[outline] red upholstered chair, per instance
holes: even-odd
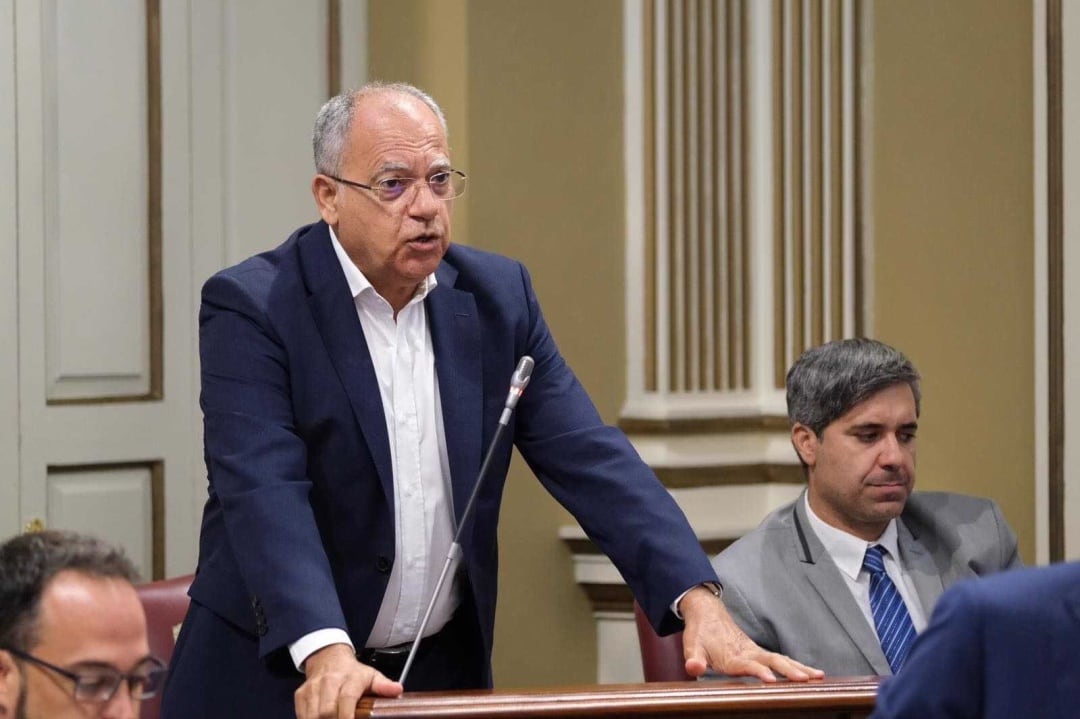
[[[693,679],[685,671],[685,663],[682,642],[682,631],[663,637],[658,636],[652,627],[640,606],[634,601],[634,612],[642,659],[644,677],[646,682],[685,681]]]
[[[189,604],[188,590],[195,575],[185,575],[135,586],[143,606],[147,620],[148,636],[150,652],[167,663],[170,662],[175,644],[175,634],[187,611]],[[141,719],[158,719],[160,711],[160,696],[142,702]]]

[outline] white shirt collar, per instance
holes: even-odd
[[[868,542],[853,535],[828,524],[817,515],[810,506],[807,491],[803,497],[804,505],[811,527],[839,569],[853,580],[859,576],[867,548],[873,545],[880,544],[885,548],[896,562],[900,563],[898,551],[898,534],[895,517],[890,521],[880,536],[876,540]]]
[[[333,227],[328,225],[328,228],[334,251],[345,275],[352,297],[357,300],[365,291],[369,291],[376,296],[381,297],[366,277],[349,257],[337,237]],[[423,300],[437,285],[437,280],[434,273],[431,273],[420,282],[410,304]]]

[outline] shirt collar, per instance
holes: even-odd
[[[343,271],[353,298],[357,299],[365,292],[381,297],[370,282],[349,257],[337,237],[333,227],[328,226],[333,248]],[[437,287],[437,280],[435,274],[431,273],[420,282],[410,303],[421,301]]]
[[[803,496],[804,506],[811,527],[839,569],[853,580],[857,579],[862,568],[865,554],[868,547],[878,544],[882,545],[895,560],[899,562],[896,518],[891,519],[882,533],[876,540],[869,542],[828,524],[817,515],[810,506],[807,491]]]

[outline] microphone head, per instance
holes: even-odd
[[[531,356],[525,355],[519,361],[511,380],[511,387],[519,393],[526,387],[530,380],[535,363]]]

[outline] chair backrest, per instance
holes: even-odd
[[[176,633],[187,611],[190,601],[187,593],[195,575],[185,575],[178,577],[137,585],[136,589],[146,614],[149,646],[151,653],[169,663],[175,646]],[[160,712],[160,695],[142,702],[140,719],[158,719]]]
[[[646,682],[685,681],[693,679],[685,671],[685,663],[682,642],[682,631],[663,637],[658,636],[652,627],[640,606],[635,600],[634,605],[635,619],[641,652],[644,677]]]

